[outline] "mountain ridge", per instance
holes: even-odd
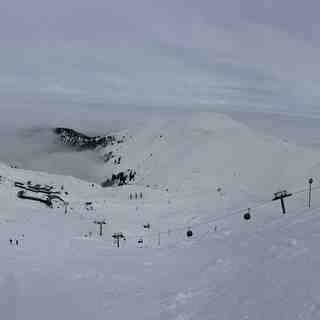
[[[80,150],[91,150],[95,149],[99,147],[105,147],[113,144],[121,140],[117,140],[115,135],[99,136],[88,136],[73,129],[64,127],[57,127],[53,129],[54,134],[58,137],[60,143],[69,146],[76,148]]]

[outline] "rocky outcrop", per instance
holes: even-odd
[[[91,137],[72,129],[68,128],[58,127],[54,129],[54,133],[57,137],[60,143],[66,146],[73,148],[78,151],[89,150],[94,150],[102,148],[109,146],[109,148],[103,149],[104,153],[102,158],[104,162],[118,167],[121,163],[122,157],[119,153],[119,148],[111,146],[117,145],[122,143],[126,141],[126,136],[113,135],[101,136],[97,136]],[[120,186],[135,182],[134,181],[136,173],[134,169],[129,169],[125,171],[119,171],[111,176],[106,178],[101,184],[102,187]]]
[[[104,147],[118,143],[123,143],[123,138],[119,138],[114,135],[101,136],[97,136],[91,137],[69,128],[64,128],[58,127],[53,130],[55,135],[58,137],[59,142],[67,146],[73,147],[78,150],[91,150],[95,149],[99,147]]]
[[[119,186],[126,185],[134,181],[136,173],[134,170],[130,169],[129,169],[124,172],[125,171],[122,171],[116,174],[112,174],[112,176],[111,177],[106,179],[105,181],[101,183],[101,186],[104,187]]]

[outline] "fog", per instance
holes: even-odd
[[[56,102],[48,110],[45,108],[38,110],[34,109],[32,100],[29,101],[23,105],[11,105],[5,110],[6,118],[0,118],[0,161],[12,166],[20,168],[74,176],[89,181],[100,183],[107,177],[111,176],[112,172],[105,168],[102,155],[101,153],[94,151],[78,151],[67,146],[62,145],[52,129],[59,126],[72,128],[91,136],[113,134],[131,126],[138,126],[144,117],[142,112],[136,111],[134,113],[129,109],[125,109],[118,111],[111,111],[99,110],[98,106],[93,106],[94,111],[89,113],[87,103],[83,108],[77,102],[77,112],[72,111],[72,102],[69,103],[60,101],[59,107],[55,108]]]
[[[320,74],[318,61],[320,44],[318,36],[320,29],[318,22],[319,2],[310,0],[307,4],[297,0],[268,1],[258,0],[232,1],[204,0],[196,3],[190,0],[161,1],[143,0],[133,2],[128,0],[114,1],[92,0],[47,1],[31,0],[26,2],[3,0],[0,4],[0,35],[1,43],[0,70],[0,132],[0,161],[16,163],[25,168],[50,171],[96,180],[100,177],[100,161],[93,152],[73,153],[56,146],[50,133],[50,128],[57,126],[66,126],[91,134],[101,134],[131,126],[148,115],[154,116],[159,112],[195,111],[200,110],[275,112],[318,115]]]

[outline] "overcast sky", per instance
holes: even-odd
[[[320,103],[320,72],[318,64],[320,54],[319,23],[320,2],[315,0],[201,0],[135,0],[63,0],[30,0],[26,1],[0,0],[0,20],[1,58],[0,93],[8,99],[8,95],[29,97],[35,95],[68,97],[84,101],[95,99],[100,102],[120,104],[172,106],[193,105],[234,105],[277,109],[281,106],[294,108],[315,107]]]
[[[146,39],[156,38],[154,31],[165,33],[167,27],[173,33],[178,33],[184,30],[190,31],[190,27],[197,28],[197,24],[223,27],[235,31],[255,23],[278,28],[303,41],[318,45],[320,2],[315,0],[222,0],[164,0],[160,1],[150,0],[112,0],[58,0],[54,1],[44,0],[30,0],[26,1],[10,0],[0,0],[0,34],[2,39],[9,41],[38,42],[59,40],[60,41],[83,40],[103,46],[108,45],[109,40],[127,33]]]
[[[146,110],[163,109],[178,110],[175,116],[181,115],[181,109],[238,110],[244,114],[245,110],[294,112],[319,114],[320,98],[320,56],[319,23],[320,1],[314,0],[101,0],[0,0],[0,161],[16,162],[26,168],[52,170],[84,177],[91,172],[96,173],[96,160],[83,154],[76,164],[75,158],[60,152],[53,157],[48,155],[50,140],[45,133],[49,127],[66,126],[96,134],[106,132],[115,126],[114,118],[118,119],[120,127],[126,127],[134,121],[140,121],[142,115],[150,115]],[[120,107],[132,112],[117,114]]]

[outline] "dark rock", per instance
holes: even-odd
[[[62,128],[58,127],[52,131],[59,137],[59,142],[65,145],[73,147],[79,150],[91,150],[95,149],[99,147],[105,147],[109,145],[113,145],[114,142],[121,143],[125,141],[122,139],[117,140],[116,136],[112,135],[102,136],[97,136],[91,137],[81,133],[75,130],[67,128]]]
[[[122,171],[116,174],[112,174],[111,178],[112,179],[108,178],[104,181],[101,184],[102,187],[119,186],[125,185],[132,181],[134,178],[136,173],[132,169],[128,169],[126,172]]]

